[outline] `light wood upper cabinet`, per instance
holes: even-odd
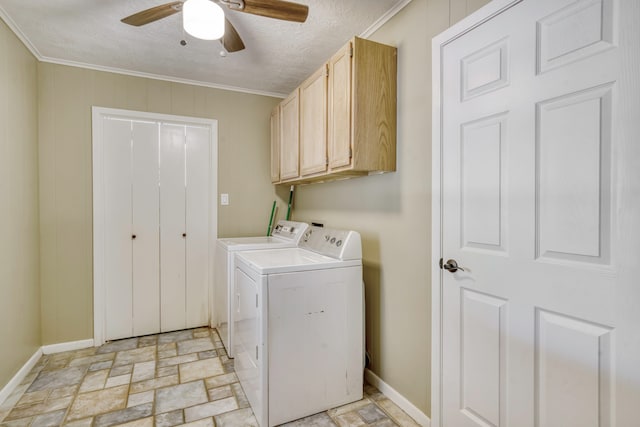
[[[300,174],[304,176],[327,171],[327,66],[325,65],[305,81],[300,87]]]
[[[293,93],[280,104],[280,178],[282,181],[293,178],[299,177],[299,89],[296,89]]]
[[[396,116],[397,48],[355,37],[341,49],[319,70],[310,77],[286,99],[280,105],[280,139],[272,139],[272,145],[280,146],[280,183],[306,183],[392,171],[396,171]],[[300,151],[300,170],[293,168],[293,161],[298,159],[298,147]],[[297,116],[293,111],[298,105],[300,109]]]
[[[336,162],[335,166],[331,166],[332,171],[349,169],[354,172],[390,172],[396,170],[396,152],[397,48],[355,37],[350,43],[352,47],[350,88],[351,96],[351,108],[350,115],[351,129],[350,133],[352,155],[349,165],[341,166],[339,162],[340,156],[330,159],[330,163]],[[347,119],[341,116],[346,110],[334,102],[329,108],[332,123],[336,124],[333,134],[345,133],[342,128]],[[333,95],[343,90],[339,79],[335,79],[330,90]]]
[[[272,110],[270,119],[271,139],[271,154],[270,156],[271,160],[270,164],[271,178],[271,183],[276,183],[280,181],[280,105],[278,105]]]

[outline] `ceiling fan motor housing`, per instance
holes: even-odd
[[[207,40],[219,39],[228,53],[235,52],[245,49],[245,46],[237,31],[228,19],[224,16],[224,12],[219,5],[223,5],[232,10],[271,18],[301,23],[307,20],[309,6],[284,0],[181,0],[160,5],[133,14],[122,19],[123,23],[134,26],[142,26],[183,11],[183,20],[185,31],[195,37]],[[212,12],[200,12],[189,15],[189,9],[195,4],[199,4]],[[188,23],[192,20],[199,21],[201,17],[208,23],[200,25],[202,33]],[[215,15],[220,23],[213,23],[210,18]],[[210,31],[213,27],[217,28],[217,32]]]

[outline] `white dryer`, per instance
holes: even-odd
[[[235,279],[239,305],[235,317],[235,371],[261,427],[274,426],[345,404],[362,399],[363,379],[363,301],[361,239],[357,232],[325,229],[311,226],[306,232],[298,248],[240,252],[236,254]]]
[[[233,330],[233,322],[234,308],[238,306],[234,283],[234,254],[239,251],[271,249],[293,247],[297,246],[308,226],[306,223],[280,220],[274,228],[271,236],[224,238],[217,239],[215,267],[215,285],[214,312],[215,318],[211,325],[217,328],[225,348],[229,357],[234,357],[233,346],[234,337]]]

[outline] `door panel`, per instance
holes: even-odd
[[[462,247],[499,251],[506,251],[507,216],[506,207],[506,170],[506,147],[505,134],[507,117],[505,113],[461,125],[461,184],[462,202],[461,206],[462,226]]]
[[[627,395],[639,395],[640,379],[630,386],[630,360],[640,358],[640,345],[629,345],[637,334],[638,314],[623,301],[639,299],[638,290],[624,284],[635,275],[620,272],[637,272],[637,262],[622,261],[640,257],[640,247],[626,243],[628,232],[616,226],[622,207],[638,211],[639,199],[612,165],[629,165],[625,178],[632,183],[639,178],[629,172],[637,161],[625,154],[637,138],[636,121],[619,119],[629,108],[639,112],[638,84],[626,76],[620,63],[637,63],[638,28],[628,16],[640,16],[638,3],[601,0],[525,0],[501,11],[488,21],[444,45],[442,54],[442,252],[445,260],[454,258],[465,271],[443,272],[441,287],[442,297],[442,426],[469,426],[566,427],[632,425],[632,405],[620,405]],[[614,344],[621,339],[628,343],[624,351]],[[640,229],[637,215],[629,229]],[[626,34],[625,44],[619,34]]]
[[[542,102],[537,104],[537,183],[537,257],[593,263],[608,263],[610,258],[610,193],[611,183],[610,152],[612,133],[612,84],[605,85]]]
[[[209,217],[210,195],[208,190],[210,186],[210,155],[209,151],[210,141],[210,133],[208,128],[187,126],[186,131],[186,292],[186,327],[194,327],[207,325],[209,313],[208,307],[210,282],[209,277]]]
[[[280,137],[280,106],[278,105],[271,111],[270,122],[271,139],[270,152],[270,174],[272,183],[276,183],[280,181],[280,148],[281,144]]]
[[[281,103],[280,118],[280,136],[281,140],[280,153],[280,176],[281,180],[295,178],[299,176],[299,103],[298,88],[290,96]]]
[[[462,339],[461,352],[461,359],[462,363],[460,376],[461,402],[461,409],[466,416],[480,424],[499,425],[501,417],[504,418],[505,402],[504,384],[506,369],[506,324],[507,304],[505,300],[475,292],[467,289],[462,289],[461,302],[461,335]]]
[[[159,217],[158,124],[151,122],[141,122],[133,121],[132,126],[132,198],[133,203],[132,214],[132,232],[137,236],[133,241],[133,287],[132,291],[133,305],[133,335],[138,336],[160,332],[159,250]]]
[[[462,95],[462,100],[468,100],[476,96],[486,94],[509,85],[509,64],[510,60],[509,51],[509,37],[490,44],[461,59]]]
[[[328,145],[329,165],[331,169],[348,166],[351,162],[352,126],[352,58],[350,54],[353,46],[349,43],[329,60],[328,105]]]
[[[613,341],[612,328],[558,314],[536,309],[536,384],[535,384],[537,408],[536,416],[540,425],[576,426],[597,427],[610,424],[612,413],[610,405],[612,401],[612,345]]]
[[[186,234],[185,211],[186,182],[185,169],[185,126],[162,123],[160,129],[160,256],[161,332],[186,328],[185,257],[186,253],[184,232]]]
[[[327,70],[325,65],[300,86],[300,172],[303,176],[326,171],[327,167]]]
[[[613,47],[614,37],[614,25],[613,0],[597,0],[595,1],[579,1],[554,11],[537,22],[537,35],[538,57],[537,71],[541,73],[601,52]],[[571,33],[571,37],[566,36]]]
[[[132,147],[131,121],[105,118],[103,122],[104,138],[104,224],[105,228],[104,239],[104,260],[106,321],[105,336],[107,340],[122,338],[131,336],[133,327],[132,320],[132,212],[131,186],[132,178],[131,153]]]

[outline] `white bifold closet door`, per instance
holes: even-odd
[[[104,200],[105,240],[104,244],[105,308],[105,338],[109,340],[207,325],[208,321],[209,253],[209,238],[210,128],[161,122],[111,118],[104,121]]]
[[[136,233],[136,238],[131,240],[132,252],[132,335],[136,336],[154,333],[159,330],[160,323],[159,314],[159,269],[161,260],[158,256],[158,248],[160,237],[158,232],[159,228],[158,153],[158,143],[153,143],[157,138],[157,126],[153,123],[132,122],[132,129],[132,183],[131,187],[132,219],[132,233]],[[144,141],[144,143],[134,143],[137,141]]]
[[[160,256],[163,261],[160,267],[161,331],[168,331],[205,325],[208,320],[208,258],[208,197],[207,193],[209,148],[209,130],[205,128],[189,127],[181,125],[163,124],[160,129]]]

